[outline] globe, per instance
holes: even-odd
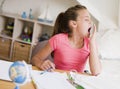
[[[27,74],[28,76],[27,71],[28,73],[26,63],[23,61],[17,61],[13,62],[14,63],[10,66],[9,71],[9,76],[10,78],[16,85],[15,89],[19,89],[19,86],[25,83],[27,79]]]

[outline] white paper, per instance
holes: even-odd
[[[117,86],[120,86],[116,84],[115,85],[116,81],[113,81],[112,77],[110,78],[104,76],[106,75],[102,74],[98,76],[91,76],[79,75],[79,73],[76,77],[76,81],[78,84],[82,84],[85,88],[86,89],[120,89],[120,87]]]
[[[37,89],[77,89],[66,80],[67,78],[67,77],[66,73],[52,72],[47,72],[41,75],[40,74],[41,71],[39,71],[33,70],[32,72],[31,70],[31,75],[33,79],[33,80],[35,83],[37,87]]]
[[[9,78],[9,73],[8,72],[10,65],[11,67],[12,62],[11,62],[0,60],[0,79],[10,81],[12,80]]]

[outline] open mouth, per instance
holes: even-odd
[[[88,30],[89,34],[91,29],[91,28],[91,26]]]

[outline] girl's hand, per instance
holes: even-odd
[[[53,71],[55,68],[55,64],[49,60],[45,60],[41,65],[40,67],[42,70],[46,70],[52,67],[53,68],[49,71]]]
[[[92,29],[93,31],[94,32],[90,33],[90,42],[95,42],[96,36],[96,25],[94,23],[92,28],[94,29]]]

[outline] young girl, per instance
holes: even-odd
[[[90,34],[90,29],[92,26],[92,25],[89,13],[86,7],[82,5],[77,5],[70,8],[69,8],[64,12],[59,14],[57,18],[55,23],[53,36],[51,37],[45,47],[41,50],[33,57],[32,62],[33,64],[43,70],[44,70],[48,69],[52,67],[54,69],[69,70],[67,71],[75,70],[79,72],[84,72],[84,68],[88,58],[89,60],[89,64],[92,75],[98,75],[101,71],[101,65],[98,55],[95,39],[96,32],[96,28],[95,25],[93,26],[94,30],[92,34]],[[54,62],[52,62],[49,60],[45,60],[45,58],[52,53],[53,51],[54,57]]]

